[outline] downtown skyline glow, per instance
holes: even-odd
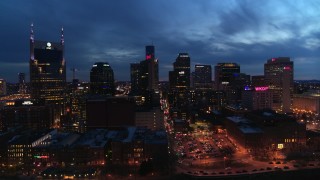
[[[138,62],[144,59],[146,45],[154,44],[155,48],[155,54],[159,61],[159,74],[160,80],[168,80],[168,72],[173,69],[172,63],[180,52],[188,52],[191,58],[191,66],[192,72],[195,64],[206,64],[214,66],[220,62],[235,62],[241,66],[241,72],[252,75],[262,75],[264,62],[273,57],[290,57],[294,64],[294,80],[320,79],[320,74],[318,70],[320,66],[320,22],[318,21],[320,5],[320,1],[286,0],[281,1],[273,0],[264,0],[260,1],[248,0],[207,1],[177,0],[153,1],[143,0],[122,2],[73,0],[64,2],[56,1],[44,1],[2,0],[0,4],[0,20],[2,45],[0,53],[0,77],[9,82],[17,82],[19,72],[26,73],[28,82],[29,76],[29,46],[30,24],[34,22],[34,32],[36,40],[59,42],[60,38],[60,30],[63,25],[65,38],[65,57],[67,64],[67,80],[71,81],[72,75],[71,68],[79,69],[75,76],[82,81],[88,81],[91,67],[96,62],[108,62],[114,71],[116,81],[130,80],[130,63]]]

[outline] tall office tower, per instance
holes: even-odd
[[[178,90],[183,89],[185,90],[190,88],[190,58],[188,54],[189,53],[179,53],[178,57],[177,57],[175,62],[173,64],[173,71],[170,71],[169,74],[170,88],[173,89]]]
[[[158,61],[155,57],[154,48],[155,50],[154,46],[146,46],[146,59],[141,61],[139,62],[141,63],[134,63],[130,65],[131,79],[131,88],[132,92],[137,91],[135,92],[140,93],[146,91],[158,91],[159,89],[159,78]]]
[[[159,93],[159,80],[158,61],[155,57],[154,46],[146,46],[146,59],[141,61],[139,62],[141,63],[134,63],[130,65],[131,83],[131,90],[130,94],[137,97],[138,99],[142,99],[142,101],[137,103],[137,99],[136,103],[141,105],[150,107],[153,106],[158,106],[160,100]]]
[[[268,87],[269,86],[246,86],[242,93],[242,106],[243,108],[247,108],[249,110],[256,110],[271,109],[272,105],[272,94]]]
[[[212,72],[211,65],[195,65],[195,72],[193,74],[193,80],[194,88],[197,89],[211,89],[212,85]]]
[[[265,80],[265,76],[263,75],[255,75],[257,76],[252,76],[252,78],[251,82],[252,86],[266,86],[267,84]]]
[[[5,95],[7,94],[6,85],[6,81],[4,79],[0,79],[0,96]]]
[[[272,109],[283,113],[291,112],[290,107],[291,109],[293,90],[293,75],[294,65],[292,61],[291,62],[289,57],[280,57],[276,58],[273,58],[266,61],[268,62],[264,64],[264,73],[266,82],[273,94],[273,100]]]
[[[19,94],[26,94],[27,90],[25,79],[25,73],[20,73],[18,74],[19,86]]]
[[[148,45],[150,46],[146,46],[146,58],[144,59],[148,60],[151,59],[155,59],[155,47],[152,45]]]
[[[38,41],[34,39],[33,25],[31,25],[30,44],[30,75],[31,97],[34,99],[39,99],[44,100],[48,104],[53,104],[55,107],[55,120],[60,119],[60,115],[64,113],[63,109],[65,97],[66,81],[66,63],[64,57],[64,42],[63,27],[61,30],[61,37],[60,42]]]
[[[108,63],[104,62],[98,62],[94,64],[90,72],[90,90],[91,94],[109,95],[113,96],[115,93],[114,77],[114,73],[112,69]]]
[[[140,64],[138,63],[134,63],[130,64],[130,71],[131,87],[131,94],[137,94],[139,92],[140,86]]]
[[[219,90],[224,90],[231,82],[235,74],[239,74],[240,72],[240,67],[238,64],[234,63],[218,63],[215,67],[215,81],[216,89]]]
[[[153,46],[146,46],[146,59],[145,61],[141,61],[140,64],[142,67],[141,71],[142,75],[147,77],[147,90],[154,91],[158,91],[159,89],[159,76],[158,63],[158,59],[155,58],[155,47]]]
[[[230,82],[226,89],[226,100],[227,104],[230,104],[237,105],[241,104],[242,98],[242,92],[245,87],[251,84],[250,80],[251,78],[251,76],[244,73],[234,73],[232,77],[230,78]]]

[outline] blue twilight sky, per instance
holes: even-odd
[[[145,45],[154,44],[156,49],[156,56],[159,60],[160,80],[168,80],[168,71],[173,69],[172,65],[179,52],[188,52],[191,58],[192,70],[195,64],[209,64],[213,66],[219,62],[235,62],[240,64],[241,72],[253,75],[263,74],[263,65],[268,58],[283,56],[291,57],[294,62],[294,78],[298,80],[309,79],[320,79],[320,1],[315,0],[196,0],[82,0],[0,0],[0,38],[2,42],[0,50],[0,78],[4,78],[9,82],[18,82],[18,72],[25,72],[29,82],[29,45],[30,23],[34,23],[35,40],[60,41],[60,28],[64,26],[65,46],[65,58],[67,62],[67,81],[72,80],[72,74],[70,69],[74,67],[78,69],[76,76],[79,80],[88,81],[90,69],[94,63],[99,61],[108,62],[114,70],[116,80],[130,80],[130,63],[138,62],[144,59]]]

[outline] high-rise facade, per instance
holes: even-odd
[[[140,61],[140,63],[134,63],[130,65],[131,90],[130,94],[136,97],[136,103],[143,106],[149,107],[158,105],[160,100],[159,97],[159,74],[158,59],[155,58],[155,47],[151,45],[152,46],[146,46],[145,49],[145,60]]]
[[[192,100],[191,101],[190,90],[190,57],[188,53],[179,53],[178,56],[173,64],[173,71],[169,71],[169,81],[170,87],[169,100],[170,106],[174,107],[180,109],[178,110],[184,109],[184,111],[180,113],[186,114],[188,110],[186,109],[189,105]]]
[[[140,63],[131,63],[130,66],[130,72],[131,88],[131,94],[137,94],[139,92],[140,86]]]
[[[252,76],[251,79],[252,79],[251,82],[252,86],[266,86],[265,76],[263,75],[255,75],[257,76]]]
[[[91,94],[109,95],[113,96],[115,94],[114,75],[113,69],[111,67],[108,63],[104,62],[96,62],[92,67],[91,71],[90,72],[90,90]]]
[[[61,30],[61,37],[60,42],[40,41],[34,40],[33,25],[31,25],[30,46],[30,75],[31,97],[34,99],[38,99],[45,100],[46,103],[61,107],[63,106],[65,97],[66,81],[66,62],[64,56],[64,42],[63,27]],[[58,111],[61,111],[62,113],[62,108]]]
[[[178,90],[179,89],[189,89],[190,87],[190,58],[188,53],[179,53],[178,57],[177,57],[175,62],[173,64],[173,71],[170,71],[169,74],[170,88]]]
[[[141,61],[139,62],[141,63],[134,63],[130,65],[131,86],[131,91],[139,94],[139,93],[147,91],[158,91],[159,89],[159,76],[158,63],[158,59],[155,58],[155,47],[153,46],[147,46],[145,47],[146,53],[145,55],[146,59]]]
[[[155,47],[153,45],[149,45],[147,46],[146,47],[146,58],[144,59],[148,60],[151,59],[155,59]]]
[[[195,89],[211,89],[212,87],[212,72],[211,65],[195,65],[195,70],[193,74],[193,84]]]
[[[8,103],[1,109],[0,110],[0,119],[4,120],[5,124],[5,126],[9,127],[13,127],[22,126],[25,128],[37,129],[38,130],[46,128],[50,128],[53,124],[54,120],[54,114],[53,116],[54,110],[50,104],[46,105],[42,102],[39,102],[31,100],[16,100],[9,103]]]
[[[240,73],[240,67],[238,64],[234,63],[218,63],[215,67],[215,81],[216,89],[219,90],[224,90],[231,82],[235,75]]]
[[[251,86],[253,87],[248,86],[247,85],[242,93],[242,106],[243,108],[247,108],[249,110],[256,110],[271,109],[272,105],[272,94],[268,87],[266,86]]]
[[[25,73],[20,73],[18,74],[19,86],[19,94],[26,94],[27,90],[25,78]]]
[[[266,61],[268,62],[264,64],[264,70],[265,80],[270,90],[272,91],[273,97],[272,109],[279,112],[286,113],[291,112],[292,101],[293,89],[294,64],[293,63],[290,59],[289,57],[280,57],[276,58],[273,58]]]
[[[145,84],[145,85],[149,91],[158,91],[159,89],[159,76],[158,59],[155,58],[155,47],[152,45],[150,45],[145,47],[146,53],[146,58],[145,60],[140,62],[141,67],[142,66],[141,70],[142,76],[145,76],[147,84]]]

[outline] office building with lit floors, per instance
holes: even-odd
[[[50,138],[51,135],[56,132],[56,130],[50,129],[41,129],[43,130],[32,131],[28,130],[23,132],[21,132],[13,138],[6,144],[8,151],[7,155],[8,161],[8,166],[10,166],[15,167],[20,165],[24,165],[25,168],[30,168],[30,166],[33,166],[34,158],[33,149],[36,146],[42,143],[45,139]]]
[[[244,117],[237,116],[227,117],[225,120],[225,124],[228,136],[230,136],[238,143],[254,156],[259,158],[266,159],[282,159],[291,154],[292,153],[301,153],[306,147],[306,125],[298,122],[293,118],[289,116],[282,114],[278,114],[272,111],[262,110],[250,112]]]
[[[32,100],[16,100],[14,101],[8,101],[3,108],[0,109],[0,126],[2,122],[4,128],[13,128],[19,126],[24,126],[22,127],[35,130],[39,130],[52,127],[54,120],[54,111],[52,107],[54,105],[46,104],[44,102]]]
[[[179,53],[178,56],[173,64],[173,71],[170,71],[169,74],[170,89],[175,90],[185,90],[190,88],[190,57],[188,53]]]
[[[294,70],[294,66],[293,61],[291,61],[289,57],[279,57],[277,58],[273,58],[266,61],[268,62],[264,64],[264,73],[266,84],[272,92],[273,96],[273,98],[272,109],[278,112],[285,113],[291,112],[292,104],[293,88]]]
[[[215,67],[215,76],[214,81],[215,79],[215,84],[216,90],[226,90],[230,84],[235,74],[239,74],[240,72],[240,65],[239,65],[236,63],[218,63]]]
[[[301,94],[294,94],[293,97],[293,111],[299,113],[305,113],[309,112],[317,114],[320,114],[320,91],[311,91]]]
[[[195,65],[195,70],[192,77],[193,83],[193,88],[197,90],[205,90],[212,89],[212,72],[211,65]]]
[[[26,94],[27,92],[27,87],[25,79],[25,73],[20,73],[18,74],[19,86],[19,94]]]
[[[149,90],[158,91],[159,89],[159,73],[158,60],[155,55],[155,46],[151,45],[145,47],[146,53],[146,57],[145,61],[141,61],[140,64],[140,65],[144,66],[142,69],[142,74],[147,75],[147,87]]]
[[[162,110],[160,108],[156,107],[154,108],[137,108],[135,112],[135,126],[142,127],[147,127],[148,129],[155,130],[159,130],[164,129],[164,114]]]
[[[168,167],[168,144],[167,135],[164,130],[156,131],[152,131],[149,129],[142,127],[128,127],[121,130],[115,130],[109,133],[114,135],[111,141],[107,151],[107,169],[112,171],[115,173],[120,173],[125,174],[136,173],[141,166],[142,163],[148,163],[153,167],[153,171],[161,171]]]
[[[174,63],[173,64],[173,71],[169,71],[169,82],[170,86],[169,101],[170,105],[174,107],[181,108],[187,106],[188,106],[189,102],[187,101],[190,88],[190,57],[188,53],[179,53]]]
[[[130,70],[131,88],[130,95],[135,97],[137,101],[136,102],[139,106],[143,106],[151,108],[154,107],[159,106],[160,97],[159,92],[159,73],[158,60],[155,56],[155,47],[152,45],[145,47],[145,59],[138,63],[134,63],[130,64]]]
[[[98,62],[93,65],[91,70],[90,73],[90,93],[93,94],[105,95],[114,96],[115,92],[114,78],[114,74],[113,70],[110,65],[106,62]]]
[[[135,95],[137,95],[139,93],[140,89],[140,63],[131,63],[130,66],[130,75],[131,89],[130,94]]]
[[[263,75],[258,75],[254,76],[251,76],[251,85],[255,87],[255,86],[259,87],[266,86],[266,84],[267,84],[265,80],[265,76]]]
[[[33,25],[31,25],[30,46],[30,81],[31,95],[32,99],[39,100],[39,99],[43,100],[48,104],[54,105],[55,114],[55,121],[60,121],[60,115],[64,114],[64,110],[66,82],[66,62],[64,56],[64,43],[63,28],[61,31],[61,37],[60,42],[42,41],[35,40],[34,35],[33,29]]]
[[[264,86],[258,87],[260,86],[254,87],[246,86],[242,92],[242,107],[247,109],[250,110],[254,110],[271,109],[272,105],[272,92],[270,91],[268,86]]]

